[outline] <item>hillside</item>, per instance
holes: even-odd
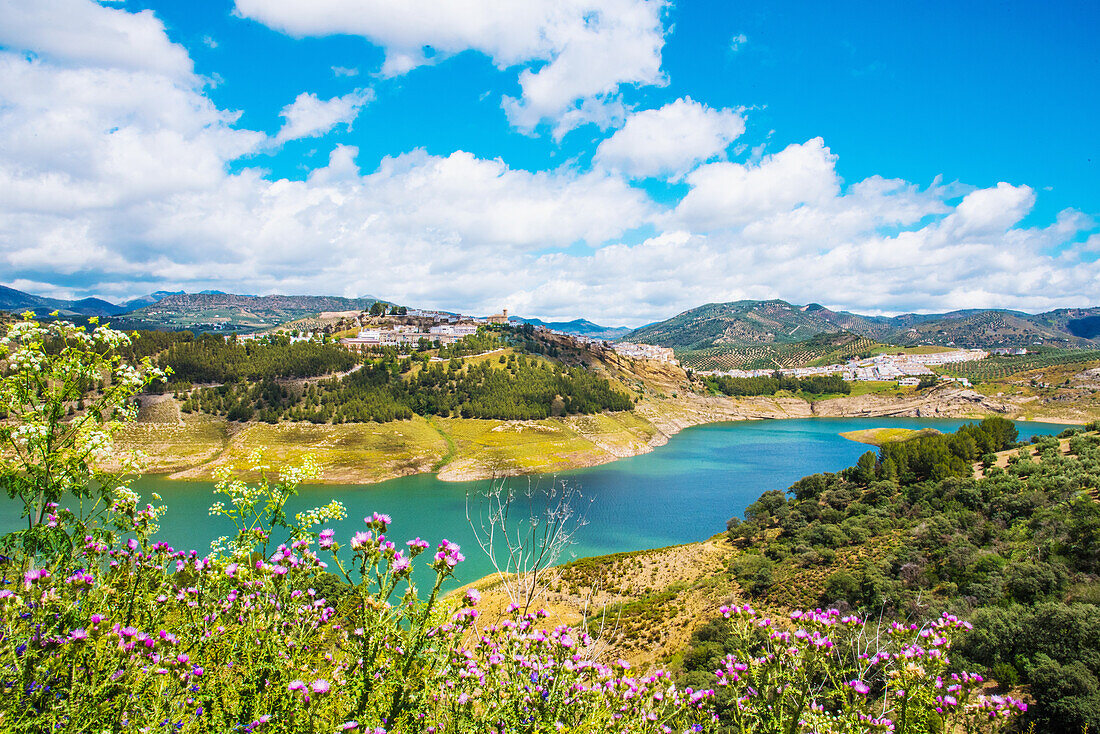
[[[296,296],[280,295],[254,296],[212,293],[194,294],[171,294],[152,304],[126,314],[123,325],[127,328],[152,329],[189,329],[202,331],[235,330],[251,331],[267,329],[316,313],[330,311],[362,311],[370,308],[375,301],[331,296]]]
[[[1100,306],[1091,308],[1069,309],[1060,309],[1038,315],[1032,318],[1056,331],[1064,331],[1080,338],[1095,340],[1100,339]]]
[[[799,306],[779,300],[706,304],[626,334],[623,339],[692,351],[711,349],[733,351],[734,347],[753,345],[778,345],[804,342],[818,334],[844,332],[880,342],[905,346],[921,344],[979,348],[1043,346],[1070,348],[1100,346],[1100,308],[1066,309],[1033,315],[1017,311],[999,310],[966,310],[940,314],[905,314],[893,317],[878,317],[833,311],[818,304]]]
[[[30,294],[0,285],[0,310],[16,313],[30,311],[39,316],[45,316],[57,310],[61,316],[113,316],[127,309],[97,298],[88,298],[77,300],[54,299]]]
[[[1032,315],[1019,312],[987,310],[948,313],[931,320],[914,321],[906,327],[903,323],[906,317],[896,317],[895,323],[902,323],[901,327],[887,336],[889,342],[903,345],[920,344],[935,344],[956,346],[966,348],[989,348],[1039,345],[1073,347],[1099,344],[1078,336],[1065,329],[1066,320],[1061,321],[1063,328],[1058,328],[1056,321],[1045,322],[1046,314]]]
[[[800,308],[781,300],[766,301],[740,301],[729,303],[711,303],[684,312],[667,320],[646,326],[630,332],[624,339],[680,349],[701,349],[720,345],[801,342],[823,332],[837,332],[843,330],[814,311]]]
[[[684,367],[700,370],[759,369],[773,369],[845,362],[853,358],[870,355],[884,346],[877,341],[846,332],[824,332],[802,342],[786,343],[735,345],[722,345],[699,349],[677,350],[676,355]]]

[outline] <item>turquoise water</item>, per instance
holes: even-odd
[[[885,426],[912,428],[932,427],[949,433],[968,421],[894,418],[890,419],[818,419],[728,422],[688,428],[651,453],[600,466],[557,474],[509,479],[510,486],[545,488],[558,481],[576,487],[583,496],[579,504],[587,519],[565,559],[703,540],[724,530],[728,518],[738,515],[764,491],[785,488],[807,474],[837,470],[851,465],[870,447],[841,438],[840,432]],[[339,540],[362,528],[362,517],[378,510],[394,517],[389,537],[397,542],[418,536],[434,544],[444,537],[460,544],[468,560],[459,567],[457,582],[471,581],[493,571],[477,545],[466,518],[466,497],[488,488],[489,482],[441,482],[433,475],[415,475],[372,485],[306,486],[288,505],[291,513],[339,499],[348,509],[349,519],[335,525]],[[207,514],[213,500],[211,483],[175,481],[147,476],[135,482],[135,489],[144,495],[157,491],[169,508],[159,536],[176,547],[205,551],[214,538],[231,533],[224,520]],[[1065,426],[1019,422],[1020,441],[1037,434],[1059,433]],[[19,518],[14,504],[6,501],[0,507],[0,532],[15,528]]]

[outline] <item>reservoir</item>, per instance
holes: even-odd
[[[839,470],[854,464],[860,455],[876,448],[841,438],[841,432],[879,427],[930,428],[950,433],[968,421],[956,419],[863,418],[817,419],[763,420],[710,424],[689,428],[672,437],[668,444],[646,454],[583,470],[502,480],[520,495],[511,516],[517,521],[529,516],[530,503],[523,494],[530,486],[538,497],[549,487],[564,484],[576,489],[582,497],[573,504],[586,521],[560,562],[580,557],[699,541],[724,531],[726,520],[741,513],[766,490],[784,490],[804,475]],[[376,511],[394,518],[388,537],[399,545],[418,536],[435,546],[443,537],[460,544],[468,560],[459,566],[456,581],[463,584],[492,572],[492,568],[477,544],[467,518],[467,495],[473,513],[479,506],[478,494],[491,486],[493,482],[443,482],[426,473],[369,485],[304,485],[288,504],[289,514],[338,500],[348,509],[348,519],[331,525],[344,546],[352,533],[364,529],[362,518]],[[160,494],[168,508],[158,537],[176,547],[207,552],[212,539],[235,533],[228,519],[207,514],[215,498],[212,483],[143,477],[132,485],[146,500],[153,491]],[[1057,434],[1066,426],[1019,421],[1019,440],[1026,441],[1038,434]],[[14,502],[4,501],[0,533],[19,527],[18,512]],[[430,583],[423,573],[416,574],[420,584]]]

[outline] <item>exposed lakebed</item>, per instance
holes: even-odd
[[[699,541],[722,531],[728,518],[741,515],[746,507],[767,490],[784,489],[806,474],[837,470],[851,465],[871,447],[842,438],[841,433],[884,426],[919,429],[932,428],[949,433],[968,421],[959,419],[875,418],[816,419],[721,422],[688,428],[652,452],[595,467],[560,473],[500,480],[519,490],[564,482],[578,488],[583,497],[576,508],[586,516],[587,524],[579,530],[568,556],[580,557]],[[347,507],[349,519],[334,525],[339,540],[362,528],[362,517],[374,511],[390,514],[394,521],[389,537],[398,542],[418,536],[434,544],[444,537],[461,544],[468,560],[459,569],[458,582],[469,582],[493,571],[476,544],[466,516],[467,495],[486,490],[491,482],[443,482],[432,475],[420,474],[369,485],[306,485],[288,504],[290,514],[337,499]],[[159,537],[178,548],[195,548],[205,553],[213,539],[233,532],[227,520],[207,514],[214,499],[212,483],[143,477],[133,487],[145,497],[159,492],[168,508]],[[1020,441],[1035,435],[1060,432],[1066,426],[1019,421]],[[16,505],[5,501],[0,531],[18,528]],[[520,505],[513,517],[522,517],[528,507]]]

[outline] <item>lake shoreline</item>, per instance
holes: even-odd
[[[1021,422],[1078,425],[1082,422],[1056,417],[1022,416],[1018,405],[954,387],[903,396],[862,395],[811,402],[793,397],[728,398],[723,396],[692,394],[678,398],[646,401],[626,413],[571,416],[541,421],[481,421],[470,419],[419,418],[392,424],[353,424],[317,426],[310,424],[230,424],[224,431],[224,444],[180,457],[174,465],[150,467],[147,474],[173,480],[209,480],[218,466],[245,467],[244,458],[256,448],[266,452],[268,464],[293,464],[308,453],[318,458],[323,470],[319,483],[334,486],[374,485],[402,477],[427,474],[451,483],[551,474],[600,466],[652,452],[688,427],[747,421],[862,418],[889,421],[901,418],[941,418],[977,420],[996,414]],[[380,443],[379,450],[335,455],[333,446],[357,446],[368,439]],[[178,425],[136,424],[148,428],[144,442],[154,443],[164,431],[185,426],[182,416]],[[387,455],[387,445],[397,446]]]
[[[622,461],[543,476],[503,479],[507,487],[524,498],[521,512],[527,512],[526,491],[535,489],[533,510],[541,513],[548,501],[549,485],[574,487],[581,495],[575,508],[587,522],[562,560],[700,542],[724,528],[729,517],[742,516],[746,507],[768,490],[784,490],[807,474],[838,471],[855,463],[868,448],[841,437],[842,432],[885,425],[916,429],[932,427],[944,433],[956,431],[965,419],[907,419],[850,418],[819,420],[747,420],[695,426],[684,430],[663,449]],[[290,516],[339,500],[347,510],[347,518],[330,524],[343,539],[363,529],[362,519],[377,511],[393,516],[390,536],[402,539],[421,537],[433,543],[447,539],[469,550],[455,585],[476,581],[493,571],[479,549],[467,517],[467,501],[490,489],[490,482],[444,482],[429,472],[366,485],[303,484],[285,506]],[[214,483],[208,480],[179,481],[147,474],[134,478],[131,487],[146,500],[169,508],[160,521],[159,538],[178,548],[205,549],[220,536],[232,533],[233,526],[209,515],[209,508],[216,499]],[[7,499],[7,511],[0,511],[0,531],[19,529],[19,508]],[[1058,425],[1018,423],[1022,442],[1036,434],[1058,433]],[[418,567],[417,584],[431,584],[429,573]]]

